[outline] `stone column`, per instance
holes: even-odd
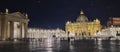
[[[21,40],[22,36],[22,22],[20,22],[20,37],[19,37]]]
[[[10,22],[10,39],[13,39],[14,35],[14,22],[12,22],[14,21]]]
[[[7,28],[7,38],[10,38],[10,22],[8,20],[7,25],[8,25]]]
[[[6,19],[5,19],[2,24],[3,24],[2,29],[3,27],[2,31],[3,29],[2,36],[2,40],[6,40],[7,35],[6,37],[7,33],[7,27],[8,25]]]
[[[21,24],[21,38],[24,38],[25,34],[25,30],[24,26],[25,28],[23,21]]]
[[[25,23],[24,25],[25,29],[24,27],[25,31],[24,30],[25,34],[24,38],[27,38],[28,31],[27,33],[28,27],[28,23]]]

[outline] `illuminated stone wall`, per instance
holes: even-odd
[[[75,35],[73,36],[83,36],[81,35],[91,36],[98,31],[102,29],[101,28],[100,21],[97,19],[94,20],[89,22],[86,16],[85,17],[83,11],[81,11],[80,14],[80,16],[78,17],[76,22],[69,22],[71,21],[66,22],[66,26],[65,27],[66,33],[70,35],[71,33]],[[80,20],[82,21],[77,21]]]
[[[54,36],[57,37],[65,37],[65,31],[61,29],[46,29],[34,28],[30,28],[29,27],[28,32],[27,38],[53,38]]]
[[[29,20],[27,15],[25,14],[23,14],[19,12],[9,13],[8,9],[7,8],[5,13],[0,13],[0,40],[6,40],[10,39],[19,38],[17,39],[25,38],[25,37],[27,34],[27,29]],[[24,29],[23,30],[23,28],[24,28]],[[23,31],[24,31],[24,32],[23,33]]]
[[[120,34],[120,27],[109,27],[104,29],[103,29],[94,35],[96,37],[117,37],[118,35],[116,34]]]
[[[120,26],[120,17],[110,17],[107,25],[109,26],[113,25],[114,26]]]

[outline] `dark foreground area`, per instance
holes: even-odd
[[[78,40],[69,42],[67,41],[62,41],[54,39],[46,39],[44,40],[38,40],[40,41],[36,40],[33,40],[29,42],[16,42],[4,41],[0,41],[0,52],[120,52],[120,41],[113,41],[107,40],[101,41],[87,40]]]

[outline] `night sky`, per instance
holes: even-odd
[[[97,18],[100,19],[102,25],[105,25],[107,20],[108,20],[108,17],[112,17],[115,16],[119,17],[120,15],[120,1],[118,0],[0,0],[0,12],[4,12],[5,8],[8,8],[11,13],[14,12],[18,11],[24,13],[28,13],[29,19],[30,19],[29,26],[30,27],[48,28],[50,29],[53,28],[60,28],[64,29],[65,23],[65,22],[69,20],[70,21],[74,22],[79,15],[80,10],[82,9],[87,17],[88,17],[89,20],[92,20]]]

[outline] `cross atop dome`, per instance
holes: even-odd
[[[84,14],[83,10],[81,8],[80,14]]]

